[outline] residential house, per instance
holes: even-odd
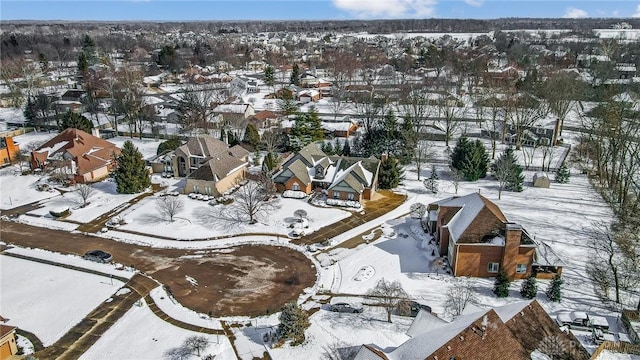
[[[622,313],[621,322],[624,326],[629,337],[632,342],[636,344],[640,344],[640,310],[623,309]]]
[[[221,116],[221,121],[226,124],[236,124],[241,123],[248,119],[251,116],[255,115],[255,110],[251,104],[220,104],[213,109],[213,113]]]
[[[259,129],[266,129],[278,125],[278,116],[273,112],[269,110],[263,110],[250,117],[249,116],[248,121]]]
[[[18,160],[20,154],[20,150],[18,145],[14,143],[12,136],[7,136],[3,137],[0,137],[0,166],[8,165]]]
[[[518,302],[487,310],[473,309],[457,317],[451,322],[440,321],[432,315],[421,316],[424,312],[419,313],[407,333],[411,338],[398,346],[381,348],[373,344],[363,345],[353,360],[380,360],[403,359],[421,360],[454,359],[508,359],[515,360],[548,359],[549,352],[553,351],[554,358],[565,359],[586,360],[591,357],[572,333],[562,331],[536,300]],[[554,346],[552,349],[545,346]]]
[[[186,177],[185,193],[199,193],[216,196],[223,194],[244,178],[244,171],[248,164],[246,159],[250,152],[238,145],[229,148],[227,144],[208,135],[189,138],[185,144],[177,148],[174,152],[162,154],[158,157],[158,169],[167,172],[172,172],[175,177]]]
[[[373,158],[361,158],[337,156],[328,156],[313,142],[291,156],[286,160],[279,171],[272,176],[278,190],[282,192],[287,190],[300,191],[309,194],[313,191],[326,191],[328,198],[342,200],[358,201],[371,200],[377,189],[380,160]]]
[[[254,60],[256,61],[252,61],[247,64],[247,69],[248,71],[259,72],[264,71],[265,66],[266,68],[266,63],[262,61]]]
[[[4,360],[8,359],[12,356],[18,354],[18,349],[16,341],[16,327],[5,325],[0,324],[0,360]]]
[[[319,91],[317,90],[303,90],[298,93],[298,100],[303,103],[306,103],[320,100],[321,96]]]
[[[359,126],[357,121],[352,119],[347,115],[335,120],[326,118],[322,119],[322,126],[325,131],[334,137],[338,137],[347,138],[351,136],[357,130]]]
[[[472,193],[467,195],[447,198],[428,205],[428,230],[435,238],[440,254],[448,260],[454,276],[495,277],[502,269],[510,279],[522,279],[534,275],[546,278],[550,275],[562,273],[557,259],[551,257],[552,252],[540,245],[518,224],[509,222],[498,206],[478,193]]]
[[[301,76],[299,81],[301,87],[310,88],[323,88],[331,86],[330,82],[317,76],[313,75],[309,73],[306,73]]]
[[[632,63],[617,63],[615,67],[615,70],[617,74],[618,79],[631,79],[636,76],[637,72],[636,64]]]
[[[116,166],[115,157],[120,154],[120,149],[110,142],[80,130],[72,128],[68,128],[38,148],[32,151],[30,164],[32,169],[50,169],[72,182],[81,183],[99,181],[107,177]]]

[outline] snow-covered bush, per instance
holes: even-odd
[[[330,199],[327,199],[326,202],[328,205],[346,207],[354,208],[358,209],[361,208],[361,204],[359,202],[351,200]]]
[[[287,190],[283,192],[282,197],[287,198],[304,199],[307,195],[307,194],[301,191],[299,191]]]

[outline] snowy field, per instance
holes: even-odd
[[[216,360],[231,360],[236,358],[229,340],[224,336],[209,335],[201,334],[182,329],[163,321],[150,311],[149,307],[141,300],[135,305],[120,319],[86,352],[79,358],[85,360],[102,360],[121,359],[154,360],[165,358],[164,353],[172,348],[179,347],[186,338],[190,336],[201,335],[206,337],[210,345],[204,350],[203,355],[209,354],[214,355]]]
[[[184,204],[184,209],[174,217],[174,222],[169,222],[167,217],[161,215],[158,206],[158,197],[147,197],[124,211],[121,215],[128,223],[119,227],[119,229],[130,230],[158,236],[170,236],[181,240],[204,239],[219,236],[239,235],[245,233],[260,233],[279,234],[285,236],[291,232],[290,226],[294,220],[294,211],[301,209],[307,211],[309,222],[309,233],[340,220],[350,216],[351,212],[333,208],[321,208],[310,205],[306,200],[280,198],[278,208],[263,216],[259,223],[252,225],[245,223],[232,224],[218,220],[214,216],[220,207],[231,205],[217,205],[213,207],[205,201],[191,199],[184,195],[178,195]]]
[[[36,186],[41,183],[45,183],[43,177],[36,175],[21,175],[18,167],[11,166],[0,170],[0,210],[10,209],[38,201],[59,196],[59,192],[55,190],[47,191],[37,191]]]
[[[222,327],[219,320],[210,318],[207,314],[200,314],[184,307],[170,296],[169,296],[161,285],[151,291],[150,295],[157,306],[166,314],[175,319],[191,324],[210,329],[222,329]]]
[[[0,304],[2,304],[2,316],[10,320],[6,324],[19,327],[33,333],[42,341],[45,346],[51,345],[82,319],[97,306],[108,298],[124,284],[120,281],[82,272],[20,259],[0,255],[0,271],[2,275],[0,286]]]

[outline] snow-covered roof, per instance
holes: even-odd
[[[506,323],[509,320],[514,316],[520,312],[534,300],[530,300],[528,301],[521,301],[494,308],[495,311],[498,315],[502,321]]]
[[[414,337],[421,333],[434,330],[449,323],[432,314],[426,311],[420,310],[409,328],[406,333],[409,337]]]
[[[441,206],[452,207],[460,207],[460,209],[452,218],[449,222],[448,225],[449,232],[453,241],[457,241],[476,217],[485,205],[478,193],[472,193],[464,196],[445,199],[437,204]]]

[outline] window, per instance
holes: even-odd
[[[348,193],[347,196],[348,200],[355,200],[355,196],[354,193]]]
[[[293,183],[292,186],[292,190],[295,191],[300,191],[300,187],[298,183]]]
[[[199,193],[199,189],[198,185],[193,185],[193,192],[198,193]]]
[[[528,268],[527,264],[517,264],[516,267],[516,273],[521,274],[523,274],[527,272],[527,268]]]
[[[207,195],[211,195],[211,188],[209,187],[205,187],[205,192]]]
[[[490,262],[489,264],[488,262],[488,269],[487,271],[491,273],[497,273],[499,270],[499,263],[494,262]]]
[[[341,193],[338,191],[334,191],[333,194],[334,199],[340,199],[341,197]]]

